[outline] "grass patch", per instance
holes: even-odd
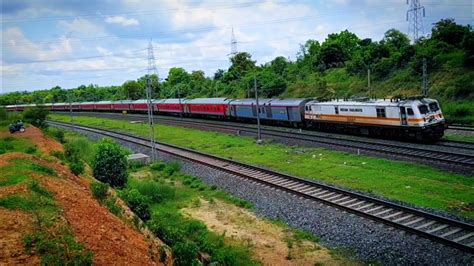
[[[474,218],[474,209],[464,207],[474,202],[474,195],[472,191],[474,181],[473,177],[446,172],[418,164],[406,162],[395,161],[326,150],[327,149],[293,147],[277,144],[256,145],[253,138],[232,136],[226,134],[200,131],[194,129],[157,125],[157,138],[161,141],[236,160],[266,167],[294,175],[326,182],[332,184],[374,194],[420,206],[444,210],[453,213],[470,218]],[[131,124],[126,121],[88,117],[76,117],[76,123],[122,131],[147,137],[148,131],[146,126],[138,124]],[[51,115],[52,119],[67,122],[68,118],[60,115]],[[229,143],[233,144],[230,148]]]
[[[30,154],[37,154],[38,152],[36,145],[35,145],[28,140],[27,139],[17,138],[10,136],[3,138],[0,139],[0,154],[2,154],[10,152],[22,152]]]
[[[253,265],[257,263],[251,258],[251,251],[246,247],[227,241],[225,236],[216,234],[208,230],[202,222],[185,217],[181,214],[180,209],[197,205],[202,197],[211,198],[216,197],[237,203],[237,199],[229,197],[216,189],[212,190],[201,182],[198,178],[182,174],[179,170],[181,166],[177,163],[168,163],[157,162],[144,168],[137,175],[140,179],[131,176],[126,187],[120,195],[134,211],[149,208],[151,216],[147,223],[148,227],[161,239],[172,248],[177,265],[192,265],[198,263],[198,252],[209,254],[209,261],[204,261],[205,264],[214,263],[225,265]],[[148,178],[143,179],[142,171],[152,171]]]

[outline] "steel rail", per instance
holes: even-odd
[[[301,178],[259,167],[173,145],[157,142],[157,151],[214,168],[236,176],[251,180],[312,200],[316,201],[392,226],[470,253],[474,253],[474,225],[398,204],[359,193]],[[52,125],[68,127],[90,132],[137,144],[143,146],[150,147],[149,140],[125,133],[121,133],[109,130],[61,122],[47,121]]]
[[[355,139],[343,136],[336,136],[295,132],[288,130],[282,130],[264,127],[262,130],[262,134],[267,136],[283,138],[337,146],[354,149],[357,149],[409,158],[416,158],[437,163],[452,164],[469,167],[474,169],[474,153],[455,152],[425,147],[416,147],[406,143],[400,144],[383,142],[379,140],[369,140]],[[197,126],[207,130],[211,128],[225,130],[224,131],[257,134],[257,128],[247,125],[234,125],[224,124],[219,122],[202,120],[197,121],[193,121],[189,119],[182,119],[178,118],[174,119],[170,117],[160,117],[157,121],[164,124],[168,122],[174,125],[188,124]],[[472,144],[466,143],[466,149],[472,149]],[[132,115],[138,118],[144,118],[140,115]],[[463,149],[463,147],[456,146],[457,149]],[[116,115],[107,113],[107,115]]]

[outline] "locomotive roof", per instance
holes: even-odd
[[[94,103],[98,104],[110,104],[113,102],[111,101],[99,101]]]
[[[378,106],[395,106],[393,107],[399,106],[402,104],[418,103],[421,104],[428,102],[435,101],[432,99],[425,98],[421,99],[396,100],[384,99],[373,99],[365,101],[342,100],[334,100],[322,102],[316,101],[311,101],[306,104],[315,104],[325,106],[367,106],[373,105]]]
[[[233,99],[223,98],[197,98],[195,99],[189,99],[191,100],[186,99],[185,102],[187,104],[227,104],[231,102],[232,100]]]

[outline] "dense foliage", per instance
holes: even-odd
[[[309,40],[301,46],[295,62],[280,56],[267,63],[258,66],[249,53],[241,52],[230,58],[230,67],[226,70],[218,69],[212,77],[206,77],[203,71],[197,70],[190,73],[179,67],[170,68],[167,79],[160,82],[157,76],[152,76],[155,97],[167,98],[172,97],[252,97],[255,77],[261,97],[344,97],[369,95],[379,97],[420,95],[421,91],[422,60],[427,59],[429,78],[430,96],[440,99],[446,105],[448,113],[452,118],[471,117],[474,124],[474,107],[458,106],[458,102],[464,103],[474,100],[474,33],[470,25],[466,26],[458,24],[452,19],[443,19],[435,24],[430,35],[413,44],[405,34],[395,29],[388,30],[380,42],[369,39],[362,39],[347,30],[337,33],[329,34],[325,41]],[[58,102],[133,99],[144,98],[147,75],[134,80],[126,81],[122,86],[99,87],[95,85],[83,85],[71,90],[65,90],[57,86],[49,90],[26,92],[16,92],[0,96],[0,104]],[[372,79],[372,88],[370,92],[367,88],[366,74],[370,68]]]
[[[28,109],[23,112],[23,117],[25,121],[37,127],[43,128],[47,127],[46,119],[49,112],[47,109],[41,106],[38,106]]]
[[[128,165],[126,154],[119,144],[110,139],[104,138],[97,143],[97,147],[92,164],[93,174],[96,179],[102,182],[110,184],[113,187],[117,187],[122,188],[125,184],[127,180],[128,175],[127,171]]]

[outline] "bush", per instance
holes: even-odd
[[[48,130],[48,134],[61,143],[66,143],[65,137],[65,133],[64,130],[57,128],[49,128]]]
[[[122,191],[121,195],[123,200],[124,200],[134,213],[144,221],[146,221],[150,219],[150,210],[149,203],[150,199],[147,197],[141,194],[138,190],[134,189],[127,189]]]
[[[92,163],[93,173],[94,177],[100,181],[107,183],[114,187],[122,188],[126,182],[128,177],[127,169],[128,167],[128,163],[125,152],[118,144],[113,141],[109,139],[103,139],[97,143],[97,149]]]
[[[36,127],[45,128],[47,127],[46,119],[49,112],[48,110],[41,106],[34,106],[36,107],[29,108],[24,111],[23,112],[23,117],[26,122],[30,123]]]
[[[51,155],[61,160],[66,160],[65,154],[64,153],[59,151],[54,150],[50,152]]]
[[[175,188],[165,184],[161,184],[157,182],[150,180],[146,180],[136,183],[133,187],[135,188],[143,195],[147,197],[155,203],[160,203],[166,200],[174,199],[176,192]]]
[[[175,173],[179,172],[181,165],[177,162],[171,162],[173,163],[166,164],[166,165],[163,170],[164,173],[169,176],[173,175]]]
[[[157,162],[156,162],[150,165],[150,167],[152,170],[161,171],[166,167],[166,164],[163,162],[159,161]]]
[[[93,182],[92,184],[91,182],[90,188],[93,196],[100,201],[104,201],[107,197],[107,194],[109,186],[110,185],[98,182]]]
[[[179,242],[175,243],[172,247],[173,253],[174,258],[177,265],[193,265],[197,263],[197,258],[198,248],[196,244],[192,242],[188,241],[184,241],[186,242]]]
[[[37,152],[37,146],[35,145],[33,146],[28,147],[25,151],[27,154],[33,154]]]
[[[69,162],[69,167],[71,171],[74,175],[78,176],[84,173],[85,167],[83,162],[79,160],[75,161]]]

